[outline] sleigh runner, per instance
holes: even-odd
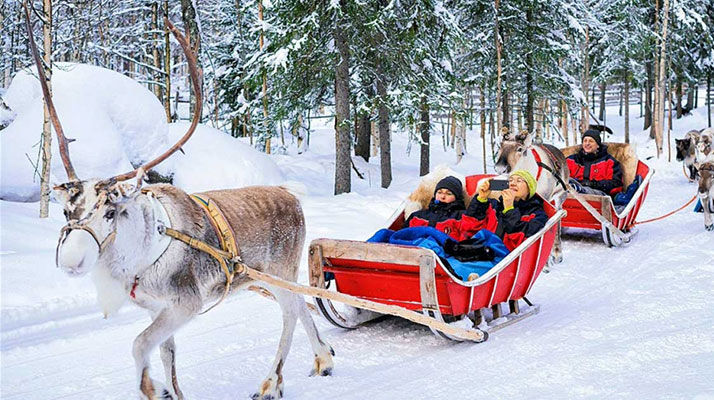
[[[626,189],[638,176],[641,183],[628,203],[624,208],[617,210],[610,196],[605,196],[586,194],[569,193],[563,205],[563,209],[567,211],[567,216],[562,219],[562,227],[568,227],[601,230],[603,240],[608,246],[613,247],[629,242],[636,233],[635,226],[635,220],[646,197],[654,170],[637,158],[633,150],[628,144],[614,143],[608,143],[608,152],[622,164],[624,185]],[[581,145],[565,148],[561,150],[566,157],[580,150]]]
[[[311,242],[309,253],[310,285],[317,288],[332,288],[337,292],[374,302],[420,312],[439,322],[459,321],[452,324],[483,332],[485,341],[489,333],[514,323],[538,312],[540,306],[531,304],[525,297],[548,261],[557,230],[557,224],[565,215],[564,211],[557,211],[546,201],[545,206],[549,219],[543,229],[527,239],[487,272],[475,280],[464,282],[447,268],[433,251],[426,248],[346,240],[316,239]],[[336,303],[324,298],[315,297],[317,310],[331,323],[344,329],[353,329],[368,321],[379,318],[382,314]],[[404,209],[400,208],[389,225],[390,229],[400,229],[405,219]],[[477,181],[487,175],[474,175],[467,178],[467,191],[472,195]],[[447,334],[430,326],[435,334],[453,340],[464,340],[456,336]],[[508,311],[504,313],[501,303],[508,303]],[[520,300],[526,303],[522,309]]]

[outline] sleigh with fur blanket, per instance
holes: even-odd
[[[565,212],[556,210],[546,201],[547,224],[538,233],[528,238],[487,272],[472,281],[464,281],[453,273],[431,249],[391,244],[329,239],[316,239],[311,242],[309,253],[310,283],[312,287],[327,288],[356,297],[423,313],[436,321],[449,323],[462,329],[482,332],[483,341],[492,332],[537,313],[540,309],[525,298],[549,259],[558,225]],[[381,317],[381,314],[315,297],[316,309],[332,324],[345,329],[353,329],[368,321]],[[421,185],[395,213],[385,227],[396,230],[401,228],[409,210],[422,203],[421,193],[432,196],[437,181],[445,175],[440,173],[423,180]],[[487,175],[474,175],[465,178],[467,194],[472,195],[478,181]],[[439,331],[430,326],[435,334],[453,340],[463,340]],[[508,304],[507,312],[502,309],[503,303]]]
[[[563,205],[563,209],[567,211],[567,215],[562,222],[563,227],[601,230],[603,240],[608,246],[613,247],[629,242],[636,233],[634,227],[636,218],[646,197],[654,170],[638,158],[631,146],[624,143],[607,143],[608,153],[621,163],[623,174],[623,191],[614,198],[620,200],[622,195],[627,195],[627,201],[617,205],[610,196],[605,196],[589,194],[576,194],[570,193]],[[566,157],[581,150],[581,144],[560,149]]]

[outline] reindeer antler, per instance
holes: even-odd
[[[24,0],[23,5],[25,12],[26,27],[28,35],[30,47],[36,64],[41,87],[43,92],[44,99],[49,112],[51,121],[54,126],[58,140],[61,159],[70,181],[78,181],[79,179],[76,174],[73,166],[69,157],[68,146],[68,141],[65,136],[51,97],[43,65],[38,53],[36,44],[34,40],[27,1],[28,0]]]
[[[121,181],[133,178],[137,173],[140,168],[147,172],[154,167],[167,158],[186,143],[195,130],[200,119],[202,107],[202,92],[200,82],[201,73],[197,67],[196,56],[191,50],[188,42],[184,35],[181,34],[169,20],[165,18],[165,22],[180,44],[187,58],[192,83],[196,97],[196,104],[193,117],[192,122],[188,130],[181,139],[168,150],[153,160],[132,171],[110,178],[109,180]]]

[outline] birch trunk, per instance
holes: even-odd
[[[667,36],[669,5],[669,0],[664,0],[661,45],[659,64],[659,74],[658,72],[660,90],[659,97],[659,119],[660,125],[657,130],[657,136],[656,140],[658,145],[658,158],[661,154],[662,150],[664,120],[665,80],[666,75],[665,72],[666,48]]]
[[[584,63],[582,79],[582,92],[584,96],[584,104],[582,104],[581,110],[580,133],[584,133],[587,129],[589,124],[588,103],[588,96],[590,82],[589,81],[589,57],[588,53],[589,45],[589,27],[587,27],[585,33],[585,41],[583,50],[584,54]]]
[[[630,110],[629,95],[630,91],[629,84],[629,71],[625,70],[624,89],[624,100],[623,98],[624,106],[624,137],[625,143],[630,143],[629,134],[629,118]]]
[[[484,87],[483,85],[480,90],[481,98],[480,122],[481,128],[481,133],[483,156],[483,169],[484,175],[487,171],[486,158],[486,121],[485,106],[486,108]]]
[[[40,218],[47,218],[49,214],[49,209],[50,189],[49,187],[51,163],[51,140],[52,136],[51,125],[49,110],[46,103],[44,105],[42,141],[42,164],[40,188]],[[43,31],[44,65],[48,88],[51,96],[51,86],[52,66],[51,62],[52,46],[52,5],[51,0],[43,0],[43,18],[45,22],[42,29]]]
[[[496,97],[496,106],[497,132],[500,132],[503,124],[503,109],[501,108],[502,94],[502,77],[501,54],[501,45],[499,27],[499,6],[500,0],[495,0],[495,18],[494,35],[496,52],[497,74]]]
[[[170,37],[170,33],[167,27],[164,27],[164,66],[165,76],[164,107],[168,123],[173,122],[171,110],[171,56]],[[168,0],[164,0],[163,6],[164,10],[164,17],[168,19],[169,13]]]

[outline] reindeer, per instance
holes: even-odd
[[[700,163],[714,161],[714,128],[706,128],[701,130],[697,144],[696,154],[696,161]]]
[[[276,356],[268,375],[252,398],[265,400],[280,398],[283,392],[282,369],[291,344],[294,329],[298,318],[306,331],[315,356],[312,375],[331,375],[333,349],[321,339],[302,296],[239,276],[224,274],[219,259],[162,234],[170,228],[220,249],[220,238],[203,209],[183,191],[170,185],[152,185],[141,189],[143,171],[148,171],[170,155],[188,140],[198,124],[202,101],[196,61],[185,38],[166,20],[167,25],[180,43],[188,59],[192,84],[197,98],[191,126],[178,143],[156,159],[133,171],[107,179],[79,180],[72,166],[65,138],[51,100],[30,28],[29,13],[25,5],[26,22],[45,100],[51,112],[65,169],[70,181],[54,187],[56,196],[62,202],[67,224],[61,231],[56,254],[56,265],[71,276],[81,276],[91,271],[97,287],[97,294],[106,314],[111,314],[128,300],[148,311],[153,322],[133,340],[133,354],[138,379],[139,397],[145,399],[183,399],[176,373],[174,333],[200,312],[203,307],[224,295],[252,285],[268,288],[274,295],[282,310],[283,328]],[[256,186],[241,189],[212,191],[199,194],[218,205],[235,236],[239,254],[244,264],[286,280],[296,281],[305,235],[304,216],[298,199],[285,188]],[[158,345],[168,388],[149,376],[149,355]],[[135,184],[124,182],[135,177]]]
[[[690,181],[694,181],[698,177],[697,168],[698,163],[697,160],[697,146],[700,136],[700,132],[696,130],[691,130],[685,135],[683,139],[675,139],[676,145],[676,161],[682,161],[684,165],[689,171],[689,177]]]
[[[566,185],[569,179],[569,170],[566,165],[566,160],[560,150],[550,144],[536,144],[532,143],[533,136],[525,132],[516,136],[510,135],[503,136],[500,147],[496,157],[495,169],[497,173],[502,174],[521,169],[529,171],[537,181],[537,193],[547,201],[554,201],[557,209],[561,209],[567,197],[567,190]],[[560,223],[554,244],[552,260],[557,263],[562,262],[562,253],[561,230]]]
[[[707,162],[700,165],[699,171],[700,175],[698,187],[698,196],[699,196],[704,214],[705,229],[708,231],[714,231],[714,223],[712,220],[712,214],[714,214],[714,162]]]

